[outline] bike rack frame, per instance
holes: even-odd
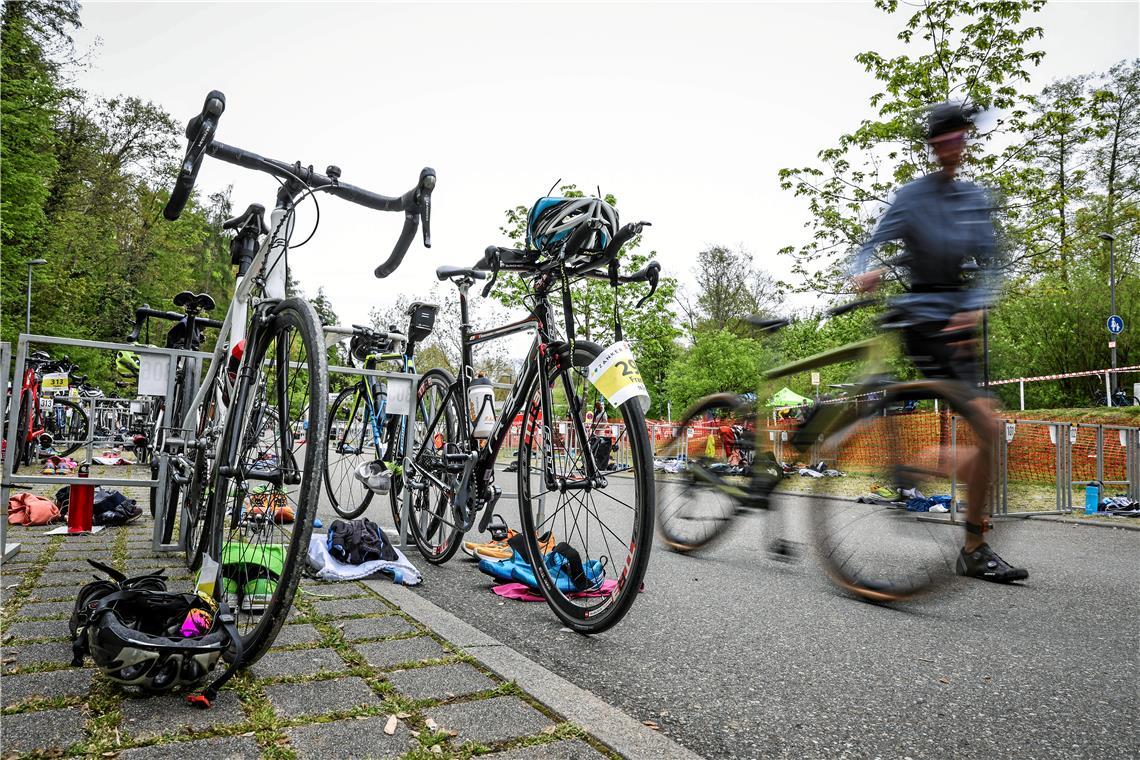
[[[213,354],[138,345],[57,337],[34,334],[20,334],[18,340],[12,386],[14,391],[15,378],[22,378],[26,363],[29,344],[68,346],[110,351],[130,351],[140,354],[163,356],[168,359],[166,397],[172,396],[177,372],[177,361],[180,356],[209,357]],[[168,458],[164,453],[154,452],[160,459],[157,479],[150,479],[102,477],[47,476],[35,474],[19,475],[20,484],[39,485],[43,484],[108,486],[156,488],[155,498],[158,504],[165,504],[168,467]],[[15,484],[12,470],[14,459],[10,456],[5,456],[0,486],[0,499],[6,504],[12,488]],[[9,415],[5,436],[7,451],[14,452],[18,431],[18,413]],[[185,547],[180,545],[166,545],[161,543],[162,519],[155,519],[152,547],[158,551],[176,551]],[[90,454],[94,435],[95,419],[89,414],[88,423],[87,446]],[[156,509],[156,518],[162,511]]]
[[[9,395],[11,362],[11,344],[5,341],[0,343],[0,371],[3,377],[3,384],[0,388],[9,402],[6,407],[9,414],[13,414],[18,420],[18,411],[11,402],[12,396]],[[20,547],[19,543],[10,545],[6,543],[6,529],[7,521],[6,517],[0,519],[0,564],[19,553]],[[5,444],[5,471],[8,467],[7,461],[14,449],[9,444]],[[0,497],[7,505],[9,493],[8,489],[0,485]],[[5,424],[3,428],[7,429],[7,418],[0,415]],[[5,478],[0,483],[7,483]]]

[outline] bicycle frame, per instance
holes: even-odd
[[[470,509],[472,480],[476,486],[475,500],[484,502],[479,531],[485,531],[498,495],[491,490],[495,463],[515,417],[523,411],[524,393],[540,377],[545,377],[550,355],[549,349],[557,337],[549,330],[550,307],[545,288],[536,287],[536,303],[529,318],[478,332],[471,331],[466,293],[473,282],[461,279],[458,283],[461,317],[461,364],[460,371],[439,408],[425,429],[434,429],[452,397],[457,395],[462,409],[466,409],[466,400],[474,364],[472,350],[475,346],[534,329],[536,334],[523,365],[523,371],[517,379],[483,446],[475,453],[469,453],[452,505],[462,518],[464,533],[474,524],[475,510]],[[550,388],[540,382],[540,402],[544,441],[544,480],[548,488],[555,487],[552,431],[547,422],[553,418],[553,402]],[[461,440],[467,441],[469,450],[475,447],[472,421],[467,413],[459,415]],[[587,478],[592,480],[598,477],[597,465],[587,447],[584,458]],[[528,416],[529,426],[522,434],[527,445],[533,437],[537,410],[532,408]],[[573,414],[575,430],[581,441],[589,440],[580,414]],[[433,480],[442,490],[450,487],[428,472],[417,469],[418,473]],[[422,456],[428,443],[425,438],[409,463]]]

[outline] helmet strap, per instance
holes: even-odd
[[[201,694],[193,694],[187,695],[186,700],[191,705],[204,709],[209,709],[223,685],[234,676],[243,663],[243,648],[241,636],[237,630],[234,616],[223,598],[218,600],[218,613],[215,618],[216,622],[221,625],[230,639],[234,652],[234,656],[225,671],[205,688]]]
[[[611,286],[613,289],[613,311],[615,343],[624,340],[620,313],[618,296],[619,280],[619,266],[616,258],[611,260],[608,266],[608,275]]]

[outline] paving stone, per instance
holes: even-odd
[[[385,735],[384,730],[388,717],[383,716],[359,720],[346,720],[298,727],[286,731],[298,760],[320,759],[336,757],[346,760],[396,758],[400,757],[415,744],[405,723],[401,720],[394,735]]]
[[[283,626],[277,635],[273,645],[277,647],[299,644],[315,643],[321,641],[322,635],[312,624],[295,624]]]
[[[272,707],[279,716],[292,718],[304,715],[315,715],[352,709],[357,706],[378,704],[380,700],[362,679],[357,677],[300,683],[269,685],[264,688]]]
[[[70,617],[75,605],[75,600],[61,601],[26,603],[19,608],[17,613],[20,617],[29,618],[63,618]]]
[[[334,618],[356,615],[379,613],[388,613],[392,611],[385,603],[375,596],[371,596],[364,598],[358,598],[323,600],[313,602],[314,609],[321,615]]]
[[[336,652],[330,649],[301,649],[303,650],[271,651],[256,662],[252,667],[253,674],[258,678],[314,675],[324,673],[331,673],[345,670],[348,666]]]
[[[464,695],[495,687],[495,683],[466,662],[454,665],[433,666],[387,673],[387,678],[400,693],[413,699],[446,698]]]
[[[591,760],[595,758],[604,758],[605,756],[585,742],[575,739],[571,741],[542,744],[532,747],[525,747],[493,755],[485,755],[490,760]]]
[[[68,668],[63,670],[21,675],[5,675],[0,693],[0,700],[5,708],[37,697],[50,698],[68,696],[83,696],[89,692],[93,679],[93,669]]]
[[[188,707],[183,695],[165,695],[123,699],[121,729],[137,740],[181,730],[198,731],[218,725],[230,725],[240,723],[246,720],[236,693],[227,689],[220,692],[211,709],[203,710]]]
[[[522,737],[537,733],[553,723],[547,717],[515,696],[506,696],[489,699],[441,706],[427,711],[426,716],[434,719],[442,730],[459,732],[453,741],[459,744],[469,741],[488,743]]]
[[[356,597],[367,596],[375,599],[375,595],[363,586],[355,582],[331,582],[325,583],[315,582],[301,584],[301,590],[305,597],[313,601],[320,601],[322,597],[333,598]]]
[[[15,639],[37,639],[69,637],[69,629],[66,621],[60,620],[46,620],[15,623],[4,626],[4,640]]]
[[[335,626],[341,629],[347,641],[355,641],[385,637],[407,633],[415,631],[415,627],[404,618],[397,615],[390,615],[382,617],[357,619],[333,622]]]
[[[0,734],[0,752],[5,756],[19,752],[41,751],[51,749],[62,749],[85,739],[84,726],[85,717],[79,708],[65,708],[67,709],[37,711],[3,716],[3,730]]]
[[[64,572],[100,572],[100,571],[78,556],[73,559],[69,555],[62,559],[57,555],[45,568],[45,572],[57,573]]]
[[[37,585],[42,586],[70,586],[77,589],[83,585],[95,579],[95,570],[90,572],[78,573],[45,573],[38,578]]]
[[[48,662],[57,663],[70,663],[72,656],[71,642],[61,641],[59,642],[16,644],[7,644],[3,646],[1,659],[5,660],[4,669],[7,672],[17,667],[25,667],[32,664]]]
[[[194,757],[207,757],[218,760],[244,760],[261,757],[261,752],[254,737],[238,736],[234,737],[201,739],[196,741],[167,743],[127,750],[117,755],[120,760],[183,760]]]
[[[449,655],[434,639],[426,637],[416,637],[408,639],[400,639],[357,645],[356,649],[363,655],[368,663],[374,667],[387,668],[404,663],[440,658]]]

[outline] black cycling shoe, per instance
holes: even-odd
[[[997,583],[1008,583],[1028,579],[1028,571],[1023,568],[1017,568],[1010,565],[997,555],[987,544],[983,543],[972,552],[967,553],[964,548],[960,551],[956,565],[956,573],[960,575]]]

